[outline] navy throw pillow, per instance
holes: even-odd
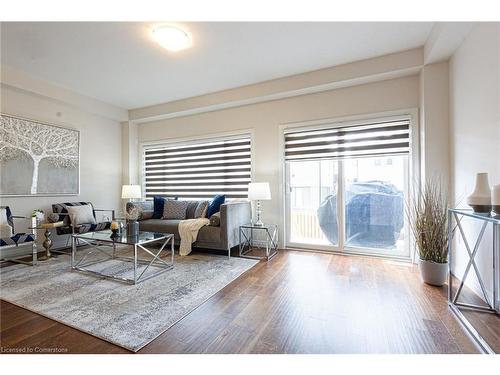
[[[220,211],[220,207],[225,201],[226,196],[224,195],[216,195],[211,201],[209,204],[207,212],[207,217],[209,218],[214,214]]]
[[[154,204],[154,208],[153,219],[161,219],[163,215],[165,200],[166,199],[160,196],[154,196],[153,198]]]

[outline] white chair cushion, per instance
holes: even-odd
[[[0,225],[9,225],[7,219],[7,212],[6,208],[0,208]]]
[[[7,213],[6,208],[0,208],[0,238],[9,238],[14,235],[13,234],[13,229],[8,222],[7,217]]]
[[[7,210],[4,208],[0,208],[0,238],[12,237],[15,233],[12,233],[12,228],[7,220]]]
[[[67,206],[67,210],[70,218],[71,224],[75,226],[82,224],[97,224],[93,214],[92,206],[88,204],[85,205],[77,206]]]
[[[13,233],[12,228],[10,225],[6,224],[0,224],[0,238],[9,238],[13,236]]]

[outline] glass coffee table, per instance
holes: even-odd
[[[174,264],[174,235],[170,234],[140,231],[137,236],[128,236],[126,230],[116,236],[112,236],[112,230],[98,231],[72,235],[72,243],[71,264],[72,270],[93,274],[105,278],[113,279],[131,284],[136,284],[156,276],[173,268]],[[161,258],[162,253],[168,252],[167,246],[170,242],[171,261],[167,262]],[[77,253],[77,243],[88,245]],[[154,243],[161,243],[159,249],[150,247]],[[123,262],[123,267],[117,267],[116,261]],[[133,250],[133,255],[122,254]],[[158,270],[152,272],[146,272],[154,268]],[[105,272],[106,267],[113,272]],[[126,264],[132,264],[132,267],[125,267]],[[102,256],[98,260],[96,255]]]

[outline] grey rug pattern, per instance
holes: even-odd
[[[192,254],[186,257],[176,256],[173,269],[136,285],[128,285],[117,281],[109,280],[71,270],[69,256],[65,255],[45,261],[34,267],[19,265],[0,268],[0,298],[4,300],[113,343],[135,352],[153,340],[186,315],[242,274],[257,264],[257,260],[204,254]],[[97,266],[103,270],[118,274],[124,269],[124,262],[113,260]]]

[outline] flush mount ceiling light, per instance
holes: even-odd
[[[185,49],[191,46],[191,39],[190,35],[186,32],[176,27],[170,26],[160,26],[152,29],[152,35],[156,42],[166,49],[170,51],[177,51]]]

